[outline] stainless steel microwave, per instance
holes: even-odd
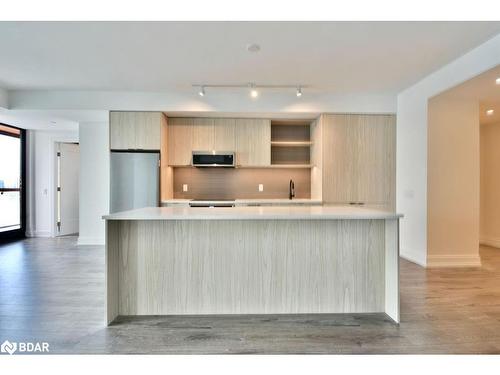
[[[196,167],[222,167],[231,168],[235,167],[235,152],[207,151],[192,151],[192,165]]]

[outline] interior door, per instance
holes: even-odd
[[[3,239],[24,236],[24,194],[23,190],[24,164],[24,131],[16,128],[0,124],[0,239]]]
[[[79,145],[70,143],[59,143],[58,162],[59,166],[58,200],[58,220],[57,224],[58,230],[57,234],[60,236],[79,233],[79,227]]]

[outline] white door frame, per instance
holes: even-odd
[[[49,192],[51,212],[51,237],[56,237],[58,232],[57,231],[57,223],[56,225],[57,217],[57,155],[58,143],[79,143],[78,136],[67,135],[69,136],[54,136],[50,143],[50,151],[52,163],[50,170],[50,181]]]

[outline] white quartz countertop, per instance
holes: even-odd
[[[366,207],[338,206],[307,206],[252,206],[230,207],[206,208],[198,208],[182,206],[164,207],[151,207],[121,212],[103,216],[103,219],[110,220],[311,220],[334,219],[391,219],[403,217],[403,215],[388,211]]]

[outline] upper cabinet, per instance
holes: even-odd
[[[134,114],[127,112],[110,112],[110,149],[114,150],[118,150],[135,149],[135,133]]]
[[[140,150],[160,150],[161,146],[161,128],[162,118],[164,118],[164,114],[160,112],[138,112],[136,115],[136,125],[135,129],[136,139],[136,148]]]
[[[110,112],[110,150],[160,150],[161,146],[161,126],[165,116],[160,112]]]
[[[191,164],[192,148],[193,130],[194,130],[192,118],[168,118],[168,161],[170,165],[177,165],[182,166]]]
[[[236,151],[235,140],[235,132],[236,120],[228,118],[221,118],[217,119],[214,119],[214,150],[223,151]]]
[[[269,120],[261,119],[202,118],[169,118],[168,135],[168,144],[169,164],[175,166],[185,166],[191,164],[192,151],[209,151],[214,150],[221,151],[236,152],[236,164],[244,166],[270,166],[270,139],[271,129]]]
[[[341,114],[337,115],[321,115],[322,135],[322,196],[325,203],[357,203],[382,205],[390,208],[395,208],[395,148],[396,123],[394,115],[368,115]]]
[[[190,146],[192,151],[209,151],[214,150],[214,119],[210,118],[194,118],[192,125],[193,126],[191,142]]]
[[[235,129],[235,147],[237,154],[236,160],[238,165],[247,166],[271,166],[271,125],[270,120],[264,119],[237,119]]]

